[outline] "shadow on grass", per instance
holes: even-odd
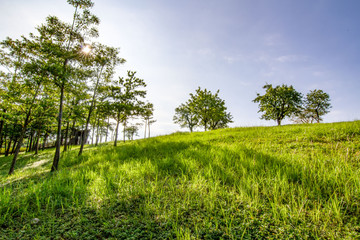
[[[25,234],[32,234],[51,237],[47,231],[51,228],[53,236],[58,236],[65,239],[108,238],[129,239],[148,239],[152,237],[156,239],[168,239],[177,238],[175,229],[188,228],[194,233],[193,223],[216,212],[209,213],[200,206],[195,206],[192,212],[187,211],[187,215],[179,210],[179,220],[173,216],[166,218],[161,218],[150,208],[149,199],[158,199],[157,188],[152,192],[148,189],[144,190],[135,185],[147,178],[147,185],[157,177],[165,184],[154,186],[158,188],[175,188],[178,186],[166,186],[165,182],[170,178],[175,180],[184,175],[190,180],[194,174],[206,174],[205,170],[212,169],[211,175],[203,175],[208,180],[218,180],[225,186],[230,188],[239,183],[240,168],[246,169],[246,173],[252,175],[256,178],[274,179],[279,174],[289,182],[302,188],[321,199],[327,199],[330,193],[335,189],[331,182],[321,181],[322,187],[317,195],[317,189],[312,185],[317,176],[315,171],[306,170],[301,166],[256,150],[242,147],[235,151],[225,147],[216,146],[198,141],[160,141],[153,139],[146,141],[140,141],[121,145],[115,148],[108,146],[89,149],[81,157],[77,157],[77,151],[71,151],[63,155],[60,164],[60,171],[55,174],[44,173],[14,182],[9,188],[14,188],[20,185],[22,191],[16,191],[13,196],[13,203],[8,203],[11,221],[2,223],[5,230],[19,238],[26,238]],[[122,196],[117,196],[117,188],[111,189],[111,183],[123,179],[107,179],[108,174],[112,177],[117,175],[110,171],[117,171],[119,166],[130,164],[135,167],[149,162],[156,169],[156,173],[140,172],[136,179],[127,179],[129,192]],[[225,222],[216,222],[218,229],[213,233],[214,239],[227,239]],[[42,221],[39,225],[30,225],[30,218],[35,217],[32,212],[36,213]],[[177,199],[173,196],[165,196],[170,204],[176,204],[170,201],[185,201],[185,197],[181,196]],[[29,212],[23,220],[21,211],[15,208],[24,205]],[[191,159],[197,163],[196,170],[190,165],[186,164],[187,159]],[[96,197],[105,194],[104,199],[99,199],[99,205],[88,203],[97,201]],[[25,223],[28,228],[26,233],[19,232]],[[245,215],[233,215],[243,222]],[[111,199],[105,200],[110,191],[114,191]],[[257,225],[253,225],[254,232],[260,231]],[[213,231],[202,226],[205,233]],[[240,228],[238,232],[243,233],[246,228]],[[217,211],[226,206],[217,206]],[[107,188],[103,194],[101,187]],[[217,216],[213,221],[217,221],[221,218]],[[7,212],[0,207],[1,213]],[[115,166],[110,170],[108,165]],[[205,239],[204,235],[198,236]]]

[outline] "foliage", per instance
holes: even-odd
[[[280,86],[273,87],[272,84],[267,84],[262,88],[266,89],[266,92],[263,96],[257,93],[257,97],[252,101],[259,104],[259,112],[263,112],[261,119],[270,120],[275,120],[279,126],[282,121],[285,117],[289,117],[299,112],[301,107],[302,101],[302,94],[296,91],[292,85],[288,86],[284,84]]]
[[[306,96],[303,102],[304,104],[299,112],[295,113],[292,118],[292,121],[296,123],[313,123],[315,120],[318,124],[323,119],[320,117],[328,113],[330,108],[331,108],[330,99],[329,95],[321,90],[319,90],[315,89],[315,90],[310,91]]]
[[[106,145],[96,148],[87,147],[82,156],[77,156],[77,148],[65,153],[58,172],[54,174],[48,174],[53,149],[45,150],[38,155],[24,154],[13,175],[7,176],[9,158],[0,156],[0,237],[7,239],[243,239],[358,239],[360,229],[359,180],[360,164],[360,121],[343,123],[290,125],[282,127],[260,127],[225,129],[200,133],[182,133],[125,143],[117,147]]]
[[[180,125],[180,127],[185,128],[185,127],[189,128],[190,132],[193,132],[195,126],[197,126],[199,121],[194,109],[192,109],[192,105],[188,103],[181,104],[181,105],[175,109],[175,114],[173,118],[174,123],[176,123]]]
[[[320,117],[328,113],[330,108],[331,108],[330,99],[329,95],[321,90],[319,90],[315,89],[306,95],[305,104],[305,109],[311,113],[313,119],[318,123],[323,119]]]
[[[190,93],[190,99],[184,104],[182,104],[177,108],[175,110],[174,122],[180,124],[181,127],[189,127],[191,133],[195,126],[200,126],[204,127],[205,131],[209,129],[212,130],[227,127],[227,124],[232,122],[232,118],[231,114],[226,112],[225,101],[219,97],[219,90],[214,94],[206,89],[202,90],[199,86],[195,94]]]
[[[114,147],[117,143],[118,131],[119,123],[123,122],[124,130],[128,121],[130,117],[141,115],[145,110],[144,106],[146,105],[140,100],[146,97],[146,91],[142,88],[146,88],[146,84],[143,79],[141,79],[135,76],[136,72],[134,71],[127,71],[128,76],[127,78],[121,77],[110,86],[108,95],[112,110],[112,117],[117,121],[116,125]],[[125,141],[125,129],[122,133],[124,134],[123,139]]]

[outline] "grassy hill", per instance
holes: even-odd
[[[82,157],[78,157],[76,148],[63,155],[60,164],[61,170],[54,174],[49,173],[53,150],[46,150],[37,156],[25,155],[19,160],[15,174],[7,177],[10,158],[0,157],[0,239],[198,239],[346,239],[360,238],[360,121],[342,123],[225,129],[201,133],[180,133],[122,144],[117,147],[106,145],[96,148],[88,148]]]

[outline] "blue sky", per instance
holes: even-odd
[[[360,119],[360,78],[360,1],[356,0],[224,0],[186,0],[182,1],[166,0],[147,1],[143,0],[97,0],[92,11],[101,19],[99,42],[121,48],[121,56],[128,61],[119,68],[118,75],[123,76],[127,70],[136,70],[139,77],[144,79],[148,85],[148,99],[155,104],[155,117],[157,121],[152,128],[154,135],[167,134],[181,129],[172,122],[175,107],[186,101],[191,93],[199,86],[214,91],[220,89],[220,94],[234,118],[233,126],[276,125],[274,121],[259,120],[258,106],[252,102],[257,92],[263,93],[262,87],[265,83],[293,85],[296,89],[304,94],[314,89],[321,89],[330,94],[333,107],[330,113],[324,117],[324,122],[349,121]],[[47,15],[56,15],[67,21],[71,20],[72,8],[63,0],[30,0],[0,0],[0,40],[8,36],[15,38],[35,31],[34,27],[43,22]]]

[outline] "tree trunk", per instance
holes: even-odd
[[[8,146],[7,147],[5,146],[6,147],[5,152],[5,156],[6,158],[9,154],[12,140],[11,139],[10,137],[9,139]]]
[[[277,123],[279,127],[281,124],[281,119],[277,119]]]
[[[37,155],[39,150],[40,135],[40,130],[38,130],[37,133],[38,136],[36,141],[35,148],[35,155]]]
[[[16,145],[17,145],[17,140],[15,140],[12,147],[11,154],[14,154]]]
[[[144,123],[145,127],[144,134],[144,140],[146,138],[146,134],[148,121],[149,120],[145,119],[145,125]]]
[[[4,124],[4,120],[1,120],[0,123],[0,150],[1,150],[3,142],[3,134],[2,133]],[[3,112],[6,113],[6,111],[4,108]]]
[[[150,138],[150,119],[148,122],[148,138]]]
[[[39,136],[38,133],[38,132],[37,130],[34,134],[33,142],[31,147],[31,151],[35,151],[36,147],[37,140]]]
[[[106,131],[105,142],[106,144],[108,136],[109,125],[109,121],[110,117],[108,117],[107,127]]]
[[[124,144],[126,140],[125,137],[125,131],[126,125],[126,121],[124,121],[123,128],[123,140]]]
[[[46,146],[46,142],[48,137],[48,133],[46,131],[43,142],[42,150],[44,150]]]
[[[53,161],[53,164],[51,168],[51,172],[58,170],[58,165],[60,158],[61,139],[61,129],[62,121],[63,107],[64,89],[64,79],[63,82],[60,90],[61,90],[59,106],[58,123],[56,142],[55,148],[56,147],[55,153]],[[67,59],[64,64],[66,67],[67,61]]]
[[[85,131],[87,131],[88,125],[90,121],[91,114],[93,110],[95,107],[95,100],[97,92],[97,90],[99,83],[101,74],[103,70],[104,66],[103,65],[97,77],[97,81],[95,86],[92,100],[89,111],[88,117],[87,119]],[[82,154],[84,145],[84,139],[83,137],[81,144],[80,150],[78,155],[80,156]]]
[[[68,120],[67,122],[65,134],[65,139],[63,152],[66,152],[67,151],[68,143],[68,136],[69,126],[70,122]]]
[[[98,146],[99,134],[99,124],[100,118],[98,118],[97,124],[96,137],[96,141],[95,146]]]
[[[19,137],[17,146],[15,150],[14,156],[12,160],[11,166],[8,174],[11,175],[14,171],[15,164],[19,153],[20,151],[21,146],[26,132],[27,127],[30,121],[31,109],[31,107],[28,112],[25,120],[24,125],[21,132],[20,137]]]
[[[117,146],[118,130],[119,124],[119,120],[117,120],[116,130],[115,131],[115,135],[114,146]]]
[[[33,140],[34,133],[33,128],[30,132],[30,142],[28,146],[28,149],[25,151],[30,152],[32,148]]]

